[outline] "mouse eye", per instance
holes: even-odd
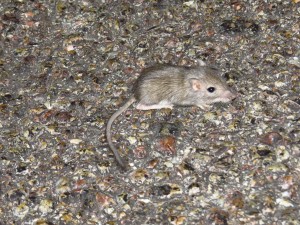
[[[213,93],[215,91],[215,87],[211,87],[207,88],[208,92]]]

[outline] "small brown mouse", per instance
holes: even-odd
[[[217,102],[228,102],[236,98],[236,94],[229,89],[229,88],[219,75],[219,71],[212,67],[202,65],[191,67],[164,65],[156,65],[143,70],[140,76],[137,80],[133,90],[133,96],[119,109],[112,115],[107,124],[106,131],[107,140],[110,147],[114,154],[117,161],[122,168],[126,170],[126,165],[120,156],[118,151],[112,142],[111,133],[111,127],[114,120],[121,114],[132,104],[137,101],[136,108],[142,110],[169,108],[173,109],[173,106],[197,106],[203,109],[209,109],[211,104]]]

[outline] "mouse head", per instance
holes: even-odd
[[[197,97],[201,99],[201,102],[206,102],[204,103],[209,104],[217,102],[228,102],[236,98],[236,94],[230,90],[225,81],[224,82],[218,74],[219,73],[216,69],[208,67],[202,67],[198,69],[197,73],[194,73],[194,76],[190,78],[189,79],[192,91],[197,95]]]

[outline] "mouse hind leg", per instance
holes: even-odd
[[[144,104],[140,102],[137,104],[136,108],[140,110],[144,110],[157,109],[168,108],[172,109],[173,108],[173,104],[169,103],[171,102],[166,101],[162,101],[157,104],[148,104],[150,105]]]

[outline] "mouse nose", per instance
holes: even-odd
[[[226,94],[226,96],[228,99],[232,101],[233,100],[237,98],[238,97],[238,93],[237,93],[233,91],[228,91]]]
[[[238,93],[234,92],[231,92],[231,100],[233,100],[237,98],[238,97]]]

